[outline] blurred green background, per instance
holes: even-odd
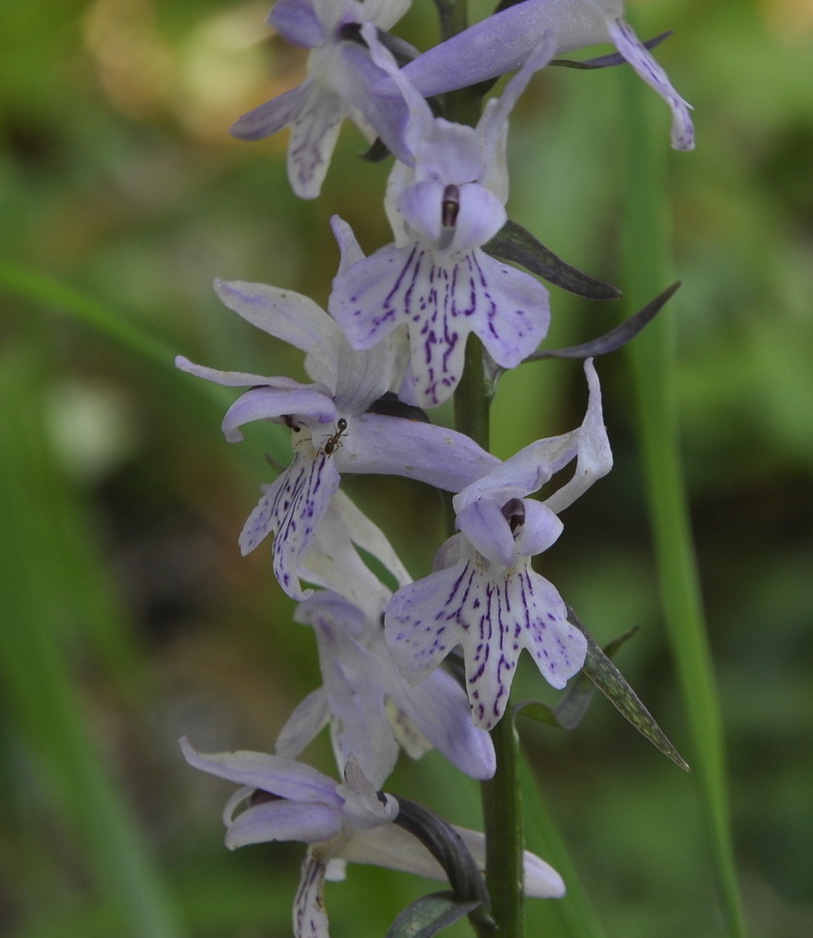
[[[242,445],[225,445],[218,422],[232,395],[173,371],[175,352],[216,367],[301,376],[301,360],[220,307],[210,288],[213,277],[266,281],[325,300],[338,258],[327,221],[336,211],[352,223],[368,252],[390,239],[380,203],[388,166],[361,163],[362,137],[346,126],[321,200],[304,204],[289,193],[284,170],[284,135],[252,146],[229,139],[225,129],[241,112],[300,81],[303,58],[263,26],[267,3],[218,0],[29,0],[0,6],[0,890],[0,934],[21,938],[275,938],[287,935],[302,846],[265,845],[227,853],[218,813],[232,787],[186,768],[175,742],[185,732],[199,749],[269,748],[289,711],[318,681],[313,642],[272,580],[267,548],[241,560],[235,539],[269,472],[264,453],[286,459],[285,434],[253,426]],[[696,112],[698,149],[667,157],[675,273],[684,285],[663,314],[676,323],[684,460],[727,736],[733,829],[749,934],[774,938],[813,935],[813,681],[811,675],[813,408],[813,2],[809,0],[644,0],[629,4],[642,34],[677,30],[657,55]],[[576,734],[529,726],[525,739],[549,807],[607,937],[722,936],[693,777],[676,770],[599,700]],[[616,661],[672,739],[693,760],[660,612],[641,478],[639,444],[627,360],[619,353],[599,363],[617,468],[567,513],[565,534],[543,567],[602,643],[637,625]],[[512,215],[572,263],[619,284],[623,84],[617,73],[550,70],[535,80],[511,122]],[[546,361],[505,378],[493,414],[495,447],[503,457],[541,435],[564,432],[580,422],[585,394],[579,365]],[[431,492],[397,481],[357,485],[348,489],[387,531],[415,577],[425,573],[441,533]],[[397,910],[426,885],[395,874],[358,868],[327,892],[334,938],[383,935]],[[399,769],[387,787],[433,805],[458,822],[477,826],[477,790],[434,755]],[[580,342],[612,327],[624,313],[553,292],[552,346]],[[532,904],[530,935],[569,936],[565,902]],[[397,30],[425,48],[435,40],[431,11],[424,3]],[[550,849],[529,790],[529,846],[543,854]],[[668,111],[653,95],[652,115],[668,144]],[[541,693],[530,668],[521,669],[520,695]],[[324,740],[308,755],[332,772]]]

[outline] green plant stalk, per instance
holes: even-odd
[[[509,709],[491,733],[496,753],[497,768],[494,777],[481,785],[486,845],[486,879],[491,901],[491,912],[499,938],[524,938],[523,858],[524,848],[523,820],[519,779],[519,755],[518,738]],[[467,340],[464,373],[454,397],[455,427],[485,449],[489,449],[489,409],[491,389],[484,367],[482,342],[472,334]],[[446,118],[472,126],[476,124],[482,109],[481,95],[474,89],[462,89],[444,96]],[[440,18],[441,39],[445,40],[468,27],[467,0],[436,0]],[[477,929],[482,938],[494,931],[485,927]]]
[[[510,709],[491,733],[496,755],[497,767],[494,777],[481,785],[486,846],[486,878],[491,900],[491,912],[500,938],[521,938],[524,934],[523,862],[524,842],[523,818],[519,777],[519,752],[517,735]],[[455,396],[455,428],[469,436],[485,449],[489,447],[489,388],[483,366],[483,352],[480,340],[470,334],[466,348],[466,366]]]
[[[518,737],[510,708],[491,733],[497,759],[497,769],[493,778],[481,784],[481,790],[486,841],[486,879],[491,901],[491,910],[499,938],[522,938],[525,932],[523,880],[524,826],[519,769]]]
[[[688,717],[692,764],[700,793],[727,933],[734,938],[744,935],[744,931],[730,827],[722,720],[704,617],[679,450],[679,429],[676,402],[675,306],[671,307],[627,347],[636,391],[643,463],[660,586],[668,637],[677,666],[685,710]],[[624,283],[628,286],[627,299],[633,309],[663,288],[669,279],[666,189],[662,178],[666,149],[661,120],[649,120],[651,91],[628,69],[622,78],[626,131],[625,160],[626,190],[623,247]]]
[[[465,88],[443,94],[445,117],[449,120],[472,126],[476,125],[482,110],[482,96],[476,89]],[[434,0],[439,16],[440,41],[445,41],[468,27],[469,23],[468,5],[467,0]]]

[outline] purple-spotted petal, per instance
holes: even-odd
[[[293,121],[287,160],[289,182],[296,195],[304,199],[314,199],[319,196],[335,147],[342,122],[348,114],[348,107],[338,95],[331,94],[314,82],[308,85],[309,94],[302,100],[300,109]]]
[[[324,888],[326,869],[326,862],[317,849],[310,848],[302,864],[300,881],[294,902],[293,917],[294,938],[330,938],[329,929],[324,897]]]
[[[474,330],[497,363],[510,369],[537,348],[548,329],[550,314],[547,290],[533,277],[497,261],[480,251],[442,256],[416,243],[407,248],[385,247],[336,278],[330,300],[330,310],[355,348],[368,348],[381,340],[401,322],[408,323],[411,348],[411,369],[399,395],[408,403],[436,407],[452,394],[462,375],[465,342],[469,333]]]
[[[608,24],[610,36],[617,49],[643,80],[648,84],[668,103],[673,115],[671,135],[671,142],[674,149],[682,151],[691,151],[695,146],[693,122],[690,113],[692,106],[676,92],[664,70],[640,41],[630,26],[621,18],[610,20]]]
[[[456,614],[466,590],[463,581],[467,564],[462,562],[449,569],[436,572],[397,591],[390,602],[385,615],[385,636],[399,668],[410,683],[417,685],[428,677],[455,646],[462,641],[465,629]]]
[[[265,492],[244,526],[239,539],[240,548],[244,555],[253,550],[270,532],[275,534],[272,551],[274,573],[283,590],[292,598],[302,600],[306,596],[299,583],[299,563],[313,537],[316,527],[326,511],[330,501],[340,484],[340,474],[327,454],[318,454],[315,458],[297,451],[292,464]]]
[[[585,636],[566,621],[566,607],[552,584],[534,572],[527,561],[507,576],[503,568],[492,569],[476,561],[476,556],[397,591],[388,608],[385,621],[385,633],[401,670],[415,684],[431,671],[456,644],[463,645],[468,696],[475,725],[488,730],[498,722],[504,712],[520,651],[527,647],[544,678],[558,689],[582,666],[586,652]]]
[[[560,595],[553,584],[537,573],[528,565],[519,582],[513,582],[514,601],[519,600],[527,604],[524,624],[527,634],[525,645],[543,676],[554,688],[561,689],[583,666],[587,650],[587,642],[584,634],[567,621],[567,609]]]

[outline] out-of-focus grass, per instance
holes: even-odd
[[[221,847],[218,811],[230,788],[185,768],[174,744],[183,731],[202,748],[268,748],[293,705],[318,682],[311,638],[272,583],[267,552],[240,560],[235,537],[268,472],[263,453],[285,458],[285,435],[252,427],[239,447],[223,443],[217,423],[228,398],[171,369],[173,351],[217,367],[301,376],[301,360],[237,320],[210,294],[212,277],[265,280],[325,300],[337,258],[326,220],[337,211],[353,224],[368,251],[389,237],[380,204],[387,168],[358,163],[361,138],[347,128],[321,201],[299,203],[284,181],[283,138],[250,146],[229,140],[224,128],[243,110],[299,80],[302,56],[265,37],[265,3],[33,0],[2,7],[0,201],[2,555],[0,633],[4,708],[0,741],[0,931],[13,937],[286,935],[301,848],[274,844],[229,854]],[[675,317],[683,451],[727,739],[735,841],[750,933],[778,938],[810,932],[813,916],[807,857],[813,833],[810,664],[813,438],[811,183],[813,10],[792,0],[633,3],[651,33],[677,29],[657,54],[697,112],[698,150],[667,157],[675,272],[685,284],[664,315]],[[528,729],[532,763],[581,879],[608,936],[722,936],[692,781],[663,760],[600,703],[577,734]],[[565,516],[566,533],[543,567],[603,642],[634,624],[641,629],[617,661],[679,748],[688,741],[656,597],[629,377],[620,356],[599,363],[617,468]],[[558,72],[537,77],[511,124],[512,215],[570,261],[618,283],[622,83],[610,73]],[[501,453],[578,424],[585,397],[580,368],[541,362],[506,378],[497,399],[493,437]],[[335,936],[378,933],[420,886],[390,874],[359,869],[327,892]],[[390,482],[364,501],[418,575],[427,570],[433,546],[420,540],[433,505],[419,489]],[[420,766],[400,768],[390,786],[476,825],[476,794],[433,756]],[[551,345],[581,341],[615,323],[616,311],[555,294]],[[562,917],[542,908],[529,919],[551,935],[567,934]],[[420,7],[408,20],[414,36],[432,36]],[[523,688],[538,694],[530,669],[522,668]],[[529,821],[532,848],[546,834]],[[668,114],[656,109],[666,147]],[[325,746],[313,758],[330,766]]]

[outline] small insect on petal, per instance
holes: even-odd
[[[325,443],[323,447],[324,454],[329,457],[334,451],[342,445],[341,438],[347,429],[348,425],[346,418],[340,418],[337,422],[337,430]]]

